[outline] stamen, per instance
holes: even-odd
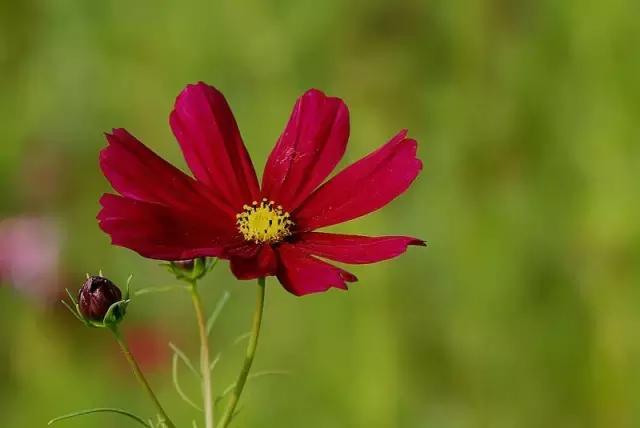
[[[272,243],[280,241],[291,234],[290,228],[295,224],[290,219],[290,214],[284,211],[281,205],[276,206],[274,201],[264,198],[259,202],[253,201],[251,206],[245,204],[243,207],[243,212],[236,215],[238,229],[247,241],[253,241],[257,243],[271,242]]]

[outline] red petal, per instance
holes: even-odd
[[[300,250],[296,249],[294,245],[286,244],[282,244],[277,249],[279,264],[277,276],[282,285],[290,292],[298,296],[325,291],[333,287],[343,289],[347,289],[346,282],[354,282],[358,280],[354,275],[344,270],[313,257]]]
[[[408,245],[425,245],[424,241],[412,237],[394,236],[372,237],[314,232],[298,233],[294,247],[314,255],[344,263],[357,264],[366,264],[394,258],[405,252]]]
[[[218,256],[222,254],[225,247],[234,243],[240,238],[232,221],[224,219],[212,220],[208,213],[200,213],[196,211],[188,211],[110,194],[106,194],[99,200],[103,208],[98,215],[99,224],[102,230],[111,236],[113,244],[131,249],[145,257],[163,260],[181,260],[204,256]]]
[[[230,256],[230,267],[233,274],[240,280],[246,280],[275,275],[277,270],[277,262],[275,253],[270,245],[266,244],[260,246],[252,245],[255,249],[250,257]]]
[[[343,156],[349,135],[349,112],[342,99],[325,96],[321,91],[311,89],[297,100],[288,123],[268,159],[262,181],[263,195],[283,206],[288,211],[294,210],[331,172]]]
[[[415,140],[406,138],[406,131],[402,131],[386,144],[377,150],[346,168],[314,192],[293,215],[298,229],[306,231],[347,221],[379,209],[404,192],[414,180],[422,168],[422,162],[416,158],[417,144]]]
[[[240,211],[243,205],[259,198],[259,186],[253,165],[241,138],[236,122],[224,96],[214,88],[201,82],[194,85],[188,85],[177,98],[174,109],[170,116],[170,124],[183,152],[187,163],[197,179],[208,186],[236,212]]]
[[[162,205],[188,209],[194,207],[209,211],[214,215],[223,216],[226,209],[226,215],[232,217],[236,213],[215,198],[207,188],[161,158],[125,130],[121,129],[114,129],[111,134],[105,134],[109,145],[101,151],[99,160],[102,171],[116,191],[128,198],[161,204]]]

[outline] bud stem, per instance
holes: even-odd
[[[201,383],[205,421],[205,428],[214,428],[213,400],[212,393],[210,363],[208,337],[206,323],[203,312],[201,298],[197,286],[196,280],[188,281],[191,285],[190,289],[194,308],[198,325],[200,340],[200,359]]]
[[[263,313],[265,292],[265,278],[258,278],[257,297],[257,301],[253,317],[251,334],[247,348],[244,362],[239,374],[224,414],[217,428],[226,428],[232,420],[246,381],[248,376],[255,356],[261,325]]]
[[[109,327],[113,333],[117,342],[130,365],[135,376],[145,391],[146,391],[153,402],[158,412],[164,420],[167,428],[176,428],[175,426],[166,413],[142,372],[137,362],[132,354],[117,325],[114,325]]]

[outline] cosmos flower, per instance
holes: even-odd
[[[260,186],[250,158],[241,138],[235,119],[223,95],[216,89],[201,82],[186,87],[178,97],[170,117],[170,124],[195,180],[164,160],[123,129],[115,129],[107,135],[108,145],[100,154],[100,165],[105,176],[120,195],[106,194],[100,200],[102,208],[97,217],[102,230],[111,236],[113,244],[131,249],[148,258],[173,261],[190,259],[201,256],[217,257],[229,260],[232,273],[241,280],[275,275],[287,290],[297,295],[324,291],[332,287],[347,289],[347,283],[358,280],[354,275],[323,260],[326,259],[349,264],[373,263],[398,256],[410,245],[424,245],[423,241],[412,237],[394,236],[373,237],[316,232],[321,228],[352,220],[383,207],[406,190],[421,170],[423,164],[416,157],[417,143],[403,130],[380,148],[326,180],[344,154],[349,134],[349,112],[343,101],[313,89],[308,91],[297,100],[290,118],[268,159]]]

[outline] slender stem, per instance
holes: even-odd
[[[175,426],[166,413],[142,372],[139,366],[117,326],[113,326],[110,330],[114,333],[115,338],[123,353],[129,363],[136,378],[148,394],[155,406],[158,412],[164,420],[168,428],[175,428]]]
[[[265,278],[258,278],[257,301],[253,317],[251,334],[247,348],[244,362],[239,374],[232,393],[223,416],[217,428],[226,428],[233,417],[254,359],[261,327],[264,303],[265,291]]]
[[[213,399],[212,395],[211,372],[209,368],[210,361],[208,337],[206,323],[203,312],[202,304],[196,281],[191,282],[191,294],[199,330],[200,342],[200,362],[201,384],[205,422],[205,428],[214,428]]]

